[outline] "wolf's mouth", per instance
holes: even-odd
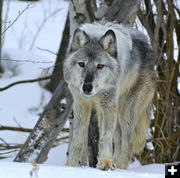
[[[80,88],[80,93],[83,98],[87,100],[93,99],[92,98],[96,95],[94,93],[90,92],[85,92],[81,89]]]

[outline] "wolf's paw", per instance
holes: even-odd
[[[97,168],[104,170],[109,170],[109,169],[113,170],[116,169],[116,165],[111,161],[109,160],[105,160],[103,161],[99,161],[97,165]]]

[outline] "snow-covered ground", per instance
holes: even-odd
[[[44,178],[97,178],[148,178],[164,178],[164,166],[160,164],[156,164],[143,166],[137,168],[133,168],[128,170],[123,170],[105,171],[97,170],[99,169],[85,167],[81,168],[75,167],[77,168],[68,167],[44,165],[40,165],[34,166],[32,164],[28,163],[16,163],[4,162],[0,162],[0,177],[3,178],[29,178],[33,173],[33,177]]]
[[[41,0],[41,2],[34,3],[33,7],[25,11],[14,24],[5,34],[3,50],[3,65],[5,72],[0,78],[0,88],[1,88],[13,82],[21,80],[34,79],[41,76],[42,72],[49,67],[53,66],[56,55],[50,52],[57,53],[60,44],[61,36],[63,30],[68,8],[68,3],[60,0]],[[156,178],[164,177],[165,167],[163,164],[154,164],[142,166],[137,162],[130,164],[128,170],[122,170],[118,169],[113,171],[103,171],[96,169],[87,167],[77,168],[66,167],[65,164],[66,158],[67,142],[61,142],[59,146],[51,149],[46,162],[42,165],[33,165],[30,163],[13,163],[12,161],[17,153],[16,151],[9,154],[3,154],[8,151],[4,151],[0,150],[0,157],[9,155],[9,157],[5,159],[0,159],[0,178],[23,178],[30,177],[31,173],[33,177],[46,178],[65,178],[74,177],[93,178],[108,177],[119,178],[123,177],[130,178],[130,177],[139,178],[144,177],[149,178],[158,177]],[[7,126],[23,127],[28,128],[33,128],[39,117],[39,115],[42,111],[45,104],[49,101],[51,94],[43,89],[38,83],[30,83],[17,85],[2,92],[0,92],[0,125]],[[28,4],[24,2],[12,1],[8,4],[9,0],[5,0],[3,8],[3,15],[4,23],[11,22],[18,16],[19,12],[23,10]],[[22,144],[27,139],[28,133],[9,131],[0,131],[0,144],[7,143]],[[60,133],[60,137],[65,134]],[[8,9],[8,14],[6,13]]]

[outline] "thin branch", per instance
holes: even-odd
[[[3,30],[7,28],[7,24],[8,26],[11,22],[10,20],[8,23],[8,17],[10,4],[10,0],[7,1],[7,6],[5,14],[5,17],[3,21],[1,22],[5,23],[3,25]],[[2,41],[2,45],[0,46],[3,46],[5,41],[5,36],[3,36]],[[2,25],[2,24],[1,23],[1,25]]]
[[[8,150],[21,148],[23,144],[17,144],[11,143],[8,145],[0,144],[0,151]]]
[[[57,56],[57,53],[54,52],[48,49],[44,49],[39,47],[36,47],[38,50],[45,51]]]
[[[62,8],[59,8],[57,9],[53,12],[49,14],[49,15],[45,17],[39,26],[34,36],[31,44],[29,50],[31,51],[39,34],[45,24],[48,19],[60,11]]]
[[[18,149],[10,151],[9,151],[2,153],[0,153],[0,155],[4,155],[12,153],[19,151]],[[13,147],[13,149],[14,149],[14,148]]]
[[[25,80],[15,82],[8,85],[4,87],[0,88],[0,92],[5,90],[13,86],[19,84],[28,83],[39,82],[37,81],[47,80],[51,78],[53,76],[51,75],[49,76],[43,77],[35,79]]]
[[[22,127],[21,124],[18,122],[15,116],[13,116],[13,119],[18,126],[19,127],[23,128]]]
[[[8,130],[12,131],[27,132],[32,132],[32,129],[28,128],[19,127],[5,126],[0,125],[0,130]],[[64,128],[60,131],[63,132],[69,132],[69,128]],[[0,138],[0,140],[1,140],[5,143],[7,144],[5,141]]]
[[[42,64],[47,63],[45,64],[53,63],[53,61],[37,61],[31,60],[27,60],[21,59],[23,60],[19,59],[21,60],[11,59],[0,59],[6,61],[20,62],[27,62],[35,64],[40,63],[44,63]]]
[[[32,130],[33,129],[19,127],[3,126],[0,126],[0,130],[9,130],[14,131],[27,132],[31,132]]]
[[[3,36],[8,29],[12,26],[14,25],[14,24],[25,11],[31,8],[35,7],[34,3],[29,3],[31,4],[27,4],[27,6],[21,11],[20,11],[18,15],[12,23],[1,33],[1,36]]]
[[[6,146],[10,146],[9,145],[4,139],[0,138],[0,139]]]
[[[63,140],[69,139],[69,136],[64,136],[66,137],[61,137],[55,140],[57,141],[54,141],[57,143],[54,143],[53,147],[57,145],[57,144]],[[65,140],[65,142],[66,142],[66,141]]]

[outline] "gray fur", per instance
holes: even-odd
[[[98,162],[97,167],[101,169],[127,168],[129,160],[131,159],[132,155],[140,153],[144,148],[147,130],[149,126],[149,116],[150,108],[154,93],[155,88],[153,67],[154,57],[152,50],[146,38],[142,33],[118,24],[103,21],[93,24],[86,24],[80,27],[75,33],[70,46],[70,52],[64,62],[64,77],[74,98],[73,110],[74,110],[73,136],[70,147],[66,165],[71,166],[75,166],[86,165],[87,151],[87,141],[88,129],[92,111],[95,108],[98,120],[99,135]]]

